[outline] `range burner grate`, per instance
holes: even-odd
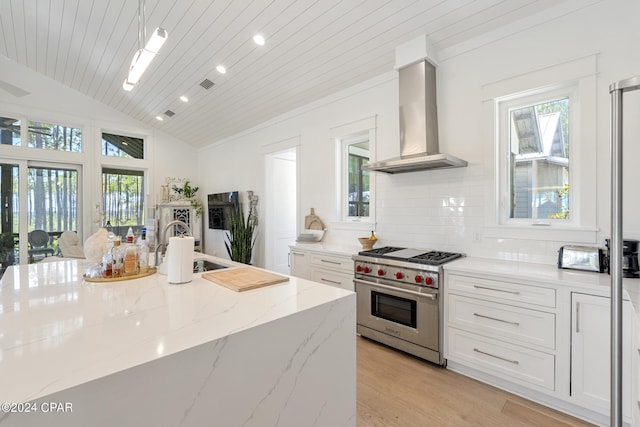
[[[372,256],[377,256],[386,254],[390,252],[393,252],[405,249],[406,248],[386,246],[388,247],[382,247],[364,251],[359,252],[359,255]]]
[[[408,261],[411,261],[425,264],[438,265],[442,264],[462,256],[461,254],[457,253],[446,252],[436,251],[431,251],[426,253],[418,255],[408,259]]]
[[[387,246],[359,252],[359,255],[375,257],[393,260],[412,262],[427,265],[439,266],[440,265],[462,256],[462,254],[449,252],[437,251],[428,251],[420,253],[419,250]]]

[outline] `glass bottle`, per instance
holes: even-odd
[[[102,276],[110,279],[113,275],[113,241],[110,237],[107,242],[106,248],[107,250],[102,259]]]
[[[137,250],[138,254],[139,270],[140,273],[147,273],[149,269],[149,248],[148,243],[146,237],[146,227],[142,227],[140,237],[138,241],[138,246]]]
[[[138,267],[137,263],[138,257],[136,247],[133,242],[134,238],[133,234],[130,227],[130,233],[127,234],[127,242],[125,246],[124,255],[124,275],[128,276],[138,274]]]
[[[123,247],[121,245],[121,238],[118,236],[112,240],[114,245],[112,251],[113,262],[113,266],[112,277],[121,277],[123,274],[123,256],[122,251]]]

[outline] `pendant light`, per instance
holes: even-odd
[[[134,55],[129,70],[128,75],[123,84],[123,89],[130,92],[138,83],[142,75],[147,68],[166,40],[168,35],[167,31],[160,27],[156,28],[144,47],[142,48],[146,38],[146,25],[144,17],[144,0],[139,0],[138,17],[138,49]]]

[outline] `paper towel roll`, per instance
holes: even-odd
[[[194,241],[194,237],[171,237],[169,240],[166,262],[168,266],[167,274],[169,283],[175,284],[186,283],[192,281],[193,275]]]

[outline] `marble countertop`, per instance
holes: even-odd
[[[0,377],[4,386],[0,388],[0,401],[23,402],[38,398],[196,346],[348,296],[351,292],[293,277],[287,282],[244,292],[236,292],[202,278],[202,273],[195,273],[193,282],[177,285],[168,285],[167,276],[156,274],[140,279],[102,283],[83,283],[82,277],[86,266],[84,260],[68,260],[9,267],[0,283]],[[199,258],[229,265],[230,261],[200,254]]]
[[[346,256],[350,257],[357,254],[362,251],[362,247],[356,244],[352,245],[319,242],[315,243],[302,243],[298,242],[288,246],[291,248],[306,251],[319,252],[341,256]]]
[[[559,269],[556,265],[531,263],[515,261],[487,259],[481,258],[465,257],[447,263],[444,267],[445,272],[458,273],[481,273],[500,277],[505,279],[524,280],[531,283],[557,287],[558,286],[570,288],[579,291],[587,291],[606,296],[610,296],[611,275],[598,273],[564,269]],[[640,279],[631,279],[623,278],[623,298],[631,300],[636,312],[640,314]]]

